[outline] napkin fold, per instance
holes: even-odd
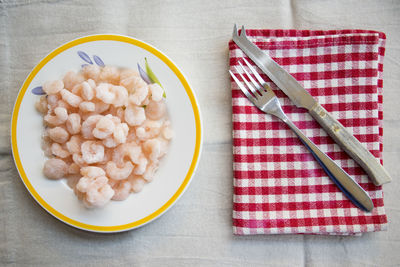
[[[354,206],[333,183],[288,126],[275,117],[261,112],[248,100],[231,79],[232,95],[233,155],[234,192],[233,201],[233,232],[238,235],[263,234],[317,234],[352,235],[368,232],[386,230],[387,220],[384,208],[382,187],[374,185],[362,169],[331,139],[317,122],[303,109],[297,108],[284,93],[272,83],[270,84],[279,99],[286,114],[317,146],[335,161],[368,192],[373,201],[375,208],[371,213],[364,212]],[[247,37],[268,54],[299,81],[310,94],[382,162],[382,117],[382,84],[383,61],[385,50],[385,33],[361,30],[312,31],[308,30],[246,30]],[[235,67],[243,56],[251,62],[234,42],[229,42],[231,72],[237,73]],[[262,74],[265,80],[270,81],[267,76]]]

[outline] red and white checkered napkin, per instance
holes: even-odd
[[[252,234],[287,234],[292,233],[349,235],[386,229],[387,219],[384,208],[382,188],[374,185],[360,167],[344,152],[334,142],[305,110],[298,108],[275,85],[271,85],[280,100],[283,109],[291,120],[315,143],[334,160],[367,191],[373,200],[375,208],[371,213],[364,212],[354,206],[331,181],[312,156],[288,127],[276,118],[261,112],[247,99],[232,80],[234,198],[233,209],[233,229],[235,234],[243,235]],[[385,37],[383,33],[370,31],[356,30],[325,31],[291,30],[249,30],[245,32],[255,44],[267,53],[297,79],[312,96],[339,121],[378,158],[382,158],[382,78]],[[232,40],[229,45],[231,71],[236,72],[235,66],[244,54]],[[264,80],[268,80],[267,76],[263,75]]]

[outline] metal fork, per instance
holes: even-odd
[[[250,83],[241,72],[239,68],[235,66],[236,70],[242,79],[244,84],[230,71],[229,72],[232,77],[241,90],[253,104],[265,113],[273,115],[277,117],[287,124],[294,132],[314,157],[331,179],[339,188],[352,202],[356,206],[365,211],[371,211],[374,207],[371,199],[367,193],[339,166],[329,157],[324,153],[308,138],[301,132],[285,114],[282,109],[278,99],[273,91],[252,66],[243,57],[243,60],[254,76],[256,77],[257,81],[247,72],[243,65],[239,62],[242,70],[246,75],[250,81]]]

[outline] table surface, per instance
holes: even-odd
[[[375,266],[400,265],[400,199],[398,177],[400,170],[400,144],[398,136],[400,107],[398,103],[400,98],[400,1],[204,1],[126,1],[120,0],[102,1],[0,0],[0,239],[0,265],[38,265],[42,266],[69,265],[105,265],[134,264],[146,266],[184,266],[188,265],[217,266],[269,265],[274,266]],[[228,72],[228,44],[234,23],[243,24],[248,28],[342,29],[353,28],[380,30],[387,34],[386,56],[384,63],[384,164],[393,177],[393,183],[384,186],[385,205],[389,221],[388,231],[366,234],[360,237],[307,236],[301,235],[257,236],[233,236],[231,227],[232,195],[231,93]],[[139,229],[123,233],[106,235],[90,233],[74,229],[56,220],[33,201],[20,180],[13,162],[10,143],[10,118],[15,99],[24,79],[41,58],[54,48],[71,39],[94,33],[115,33],[129,35],[154,45],[175,61],[184,71],[197,95],[203,117],[204,137],[202,157],[191,185],[174,207],[159,219]]]

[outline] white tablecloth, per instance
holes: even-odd
[[[135,264],[141,266],[256,266],[260,265],[281,266],[387,266],[400,264],[400,187],[397,175],[400,171],[400,144],[397,131],[400,127],[400,63],[400,1],[178,1],[126,1],[120,0],[82,1],[1,0],[0,5],[0,265],[73,266],[81,265],[92,266]],[[384,186],[386,208],[389,220],[389,231],[366,234],[360,237],[294,236],[233,236],[231,227],[232,197],[231,99],[228,72],[228,44],[234,23],[243,24],[248,28],[344,29],[355,28],[378,30],[387,33],[387,43],[384,67],[384,164],[393,177],[393,183]],[[203,151],[196,175],[187,191],[174,207],[159,219],[139,229],[123,233],[106,235],[90,233],[74,229],[55,219],[34,202],[20,180],[12,159],[10,141],[10,118],[17,92],[30,71],[48,52],[65,42],[80,36],[97,33],[115,33],[128,35],[151,43],[172,58],[185,73],[197,94],[204,121],[204,142]]]

